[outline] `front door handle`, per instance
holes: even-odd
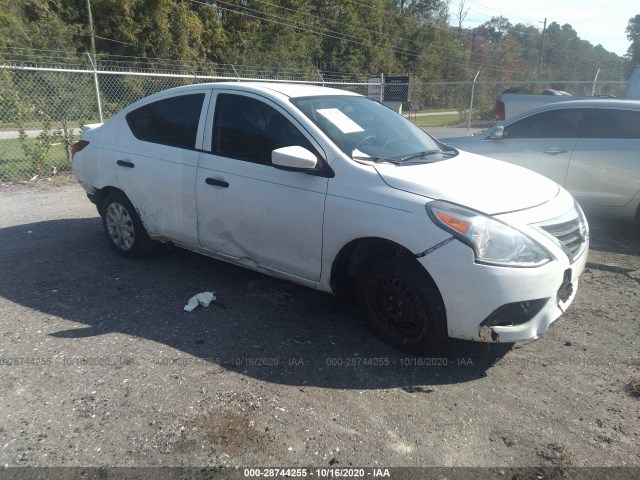
[[[206,178],[206,182],[208,185],[217,186],[225,188],[229,188],[229,183],[223,180],[216,179],[212,178]]]
[[[569,152],[565,149],[554,148],[550,148],[544,151],[544,153],[551,155],[556,155]]]
[[[135,165],[129,160],[127,159],[119,159],[121,160],[117,160],[117,165],[128,168],[134,168]]]

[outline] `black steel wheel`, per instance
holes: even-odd
[[[403,350],[415,353],[424,353],[434,349],[445,341],[447,336],[445,309],[437,287],[424,269],[414,259],[374,259],[366,263],[359,271],[356,281],[356,291],[359,304],[371,329],[386,342]]]

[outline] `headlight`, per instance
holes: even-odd
[[[470,246],[474,250],[476,262],[493,265],[515,267],[535,267],[548,263],[551,259],[545,250],[531,239],[516,229],[480,213],[442,201],[435,201],[425,205],[427,212],[436,225],[453,234],[456,238]]]

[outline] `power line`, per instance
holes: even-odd
[[[503,16],[503,11],[492,7],[487,6],[481,3],[474,0],[467,0],[471,3],[479,6],[488,10],[491,10],[496,12]],[[531,20],[524,17],[520,17],[516,15],[511,15],[511,17],[516,18],[523,20],[528,23],[533,23]]]
[[[94,35],[94,39],[95,38],[102,40],[108,41],[116,43],[128,45],[137,47],[141,45],[138,44],[135,44],[123,41],[112,39],[96,35]]]
[[[291,27],[300,30],[339,40],[344,40],[353,43],[370,45],[361,38],[353,35],[343,33],[326,28],[322,29],[293,20],[294,23],[285,22],[277,20],[273,20],[267,17],[273,17],[280,18],[278,16],[221,0],[216,0],[216,4],[220,3],[242,9],[247,11],[234,10],[224,7],[218,7],[229,11],[235,13],[247,16],[256,19]],[[391,47],[380,47],[384,49],[391,50],[397,53],[407,54],[411,56],[412,52],[408,50],[406,51],[398,50]],[[216,6],[197,0],[189,0],[190,2],[206,6],[214,9]],[[254,15],[258,14],[263,16]]]
[[[239,10],[233,10],[226,7],[220,7],[196,0],[189,0],[190,2],[206,6],[212,8],[221,8],[237,14],[248,16],[248,17],[294,28],[300,30],[319,35],[361,45],[366,45],[373,48],[377,48],[385,50],[415,58],[421,57],[420,53],[410,50],[399,50],[395,48],[378,45],[373,45],[361,38],[351,35],[345,36],[341,36],[339,32],[331,30],[325,27],[323,30],[309,28],[304,22],[301,27],[300,22],[292,23],[285,22],[278,20],[272,20],[266,16],[274,17],[275,15],[270,14],[221,0],[217,0],[216,4],[220,3],[243,9]],[[488,66],[484,66],[484,70],[509,73],[529,73],[528,71],[516,70],[506,70],[500,67]],[[468,62],[459,62],[443,59],[441,56],[438,60],[442,63],[463,66],[469,69]],[[251,13],[242,10],[249,10]]]
[[[254,0],[256,1],[279,9],[312,17],[316,19],[350,27],[365,31],[372,34],[379,35],[399,41],[412,43],[438,49],[442,52],[449,52],[460,53],[458,51],[439,44],[421,42],[396,35],[391,35],[383,32],[379,32],[356,25],[350,24],[329,18],[323,17],[291,8],[275,4],[265,0]],[[369,5],[353,0],[349,0],[350,3],[365,7],[372,10],[394,15],[405,20],[407,17],[385,9]],[[504,30],[514,36],[523,36],[540,37],[541,33],[524,32],[514,27]],[[489,60],[500,60],[499,56],[489,54],[485,54],[482,59]],[[448,29],[437,25],[429,24],[431,28],[448,32]],[[253,9],[248,9],[256,13],[266,13]],[[472,36],[473,32],[462,32],[468,36]],[[408,17],[417,24],[420,23],[416,20]]]
[[[343,25],[370,33],[379,36],[383,36],[397,41],[406,42],[410,42],[415,44],[438,48],[445,51],[452,51],[459,54],[459,51],[446,47],[440,44],[428,43],[418,41],[397,35],[394,35],[369,29],[361,26],[339,21],[331,18],[322,17],[320,16],[272,3],[265,0],[254,0],[256,1],[273,7],[282,9],[291,12],[302,14],[322,21],[326,21],[340,25]],[[435,25],[430,24],[429,27],[449,33],[449,29]],[[385,10],[374,7],[368,6],[369,8],[381,11]],[[351,2],[360,5],[364,5],[357,2],[350,0]],[[255,12],[260,12],[254,9],[249,9]],[[392,13],[394,12],[389,12],[385,11],[387,13]],[[465,34],[470,35],[466,31]]]
[[[507,73],[528,73],[528,71],[514,70],[505,70],[498,67],[484,66],[485,69],[491,71],[501,71]],[[483,54],[482,56],[483,60],[500,60],[501,57],[490,54]],[[538,36],[541,34],[535,34],[514,29],[507,29],[518,34],[530,35],[534,36]],[[417,57],[420,53],[410,50],[405,51],[407,55]],[[441,51],[453,51],[458,54],[458,51],[445,48],[441,46],[437,46],[435,47]],[[441,62],[462,65],[462,62],[455,62],[444,60],[440,58]],[[263,0],[257,0],[272,6],[277,7],[279,6]],[[394,37],[408,42],[412,42],[414,41],[401,37]],[[383,11],[376,7],[367,6],[369,9]],[[256,13],[264,13],[253,9],[249,9]],[[350,0],[353,3],[366,6],[357,2]],[[378,33],[367,29],[363,29],[372,33]],[[357,38],[360,42],[364,43],[363,39]],[[421,42],[414,42],[420,44],[424,44]],[[396,49],[391,49],[394,51],[399,51]],[[331,32],[336,33],[335,31],[329,30]],[[438,29],[443,27],[434,27]],[[292,10],[285,7],[283,8],[290,10]]]
[[[410,21],[414,23],[419,26],[423,26],[424,22],[408,16],[388,10],[373,6],[362,3],[355,0],[347,0],[351,3],[373,10],[382,12],[386,14],[390,14],[404,21]],[[446,30],[446,28],[441,26],[428,23],[428,25],[432,27],[437,29]],[[480,14],[490,19],[495,17],[495,15],[491,16],[490,15]],[[540,33],[535,34],[526,32],[519,32],[529,35],[540,35]],[[464,32],[462,33],[468,36],[473,34]],[[454,2],[452,5],[456,5]],[[450,12],[447,14],[450,16]]]

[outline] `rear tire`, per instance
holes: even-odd
[[[116,191],[108,194],[101,206],[103,226],[110,245],[121,256],[127,258],[138,258],[149,254],[155,249],[156,243],[150,239],[134,207],[124,193]]]
[[[356,292],[359,305],[370,328],[384,341],[402,350],[418,354],[426,353],[434,350],[448,339],[447,332],[445,308],[438,290],[435,284],[424,269],[413,259],[391,259],[381,258],[370,260],[361,267],[356,278]]]

